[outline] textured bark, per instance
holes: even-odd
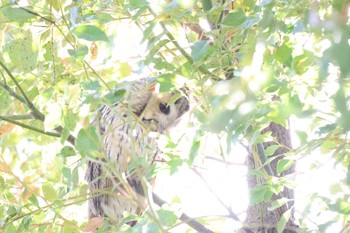
[[[251,233],[277,233],[277,224],[283,214],[295,204],[291,201],[277,209],[273,211],[268,211],[268,207],[270,207],[271,202],[282,197],[285,197],[292,200],[294,199],[294,191],[285,187],[282,192],[277,195],[273,195],[270,202],[264,202],[249,206],[247,212],[247,217],[240,232]],[[274,176],[278,176],[276,170],[276,166],[279,160],[285,157],[284,154],[292,147],[291,142],[289,129],[286,128],[281,125],[275,123],[271,123],[268,127],[264,129],[262,133],[265,133],[271,131],[273,137],[281,144],[286,146],[288,148],[280,148],[275,152],[273,156],[279,156],[270,163],[271,168]],[[292,211],[290,219],[285,228],[284,233],[295,233],[298,227],[294,223],[294,211]],[[247,176],[248,188],[251,190],[258,185],[256,176]],[[254,161],[254,157],[250,154],[247,159],[247,163],[248,169],[255,169],[256,161]],[[293,173],[296,168],[293,166],[282,173],[280,176],[284,176]],[[273,142],[265,142],[263,144],[265,149],[275,143]]]

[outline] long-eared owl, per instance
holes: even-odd
[[[146,166],[152,164],[158,152],[156,141],[155,137],[150,136],[150,132],[155,132],[162,133],[172,126],[174,126],[179,119],[189,108],[189,101],[185,95],[178,95],[183,92],[161,93],[157,93],[154,87],[156,81],[148,79],[142,79],[133,83],[126,90],[125,98],[111,106],[102,106],[92,124],[100,131],[103,153],[103,158],[89,160],[87,164],[86,178],[88,183],[90,193],[92,197],[89,201],[88,206],[89,218],[96,217],[107,217],[115,221],[119,221],[123,216],[124,212],[136,214],[140,214],[142,210],[139,206],[146,201],[138,194],[143,191],[142,183],[144,166],[130,165],[138,159],[142,158],[141,161],[145,161]],[[131,194],[135,198],[128,198]]]

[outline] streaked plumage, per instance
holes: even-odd
[[[174,93],[154,93],[152,85],[146,78],[132,84],[128,91],[124,100],[117,103],[111,107],[103,106],[100,110],[93,124],[97,127],[102,137],[102,146],[105,158],[98,160],[88,160],[86,178],[88,182],[90,191],[98,196],[89,200],[89,218],[96,217],[108,217],[115,221],[119,221],[123,216],[123,212],[139,213],[139,205],[144,202],[142,197],[132,191],[136,200],[132,201],[128,198],[125,198],[125,193],[131,194],[124,190],[142,190],[140,179],[143,174],[144,167],[138,165],[136,169],[128,169],[129,164],[138,157],[143,157],[150,166],[158,152],[156,141],[154,137],[149,136],[150,131],[162,133],[177,122],[176,121],[189,109],[189,103],[186,97],[182,96],[172,104],[169,102]],[[99,195],[98,190],[108,190],[108,194]],[[126,183],[121,184],[121,181],[126,181]]]

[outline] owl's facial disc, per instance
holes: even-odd
[[[153,119],[149,119],[143,118],[142,120],[145,125],[152,131],[156,132],[160,132],[161,134],[159,127],[159,122],[157,120]]]

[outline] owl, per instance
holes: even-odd
[[[133,83],[126,90],[125,98],[111,106],[103,106],[99,111],[93,123],[100,133],[103,151],[103,158],[87,161],[87,167],[86,178],[92,198],[88,201],[88,211],[89,219],[95,217],[107,217],[112,220],[118,222],[123,216],[124,212],[128,212],[134,214],[141,214],[146,204],[145,198],[140,195],[144,190],[143,185],[146,183],[141,181],[144,177],[144,172],[145,168],[153,163],[158,152],[156,139],[151,132],[163,133],[169,128],[175,125],[183,114],[189,109],[189,102],[186,96],[180,94],[184,92],[160,93],[155,92],[155,81],[150,81],[150,79],[142,79]],[[136,161],[144,161],[144,164],[132,164]],[[128,195],[134,197],[132,198],[127,198]]]

